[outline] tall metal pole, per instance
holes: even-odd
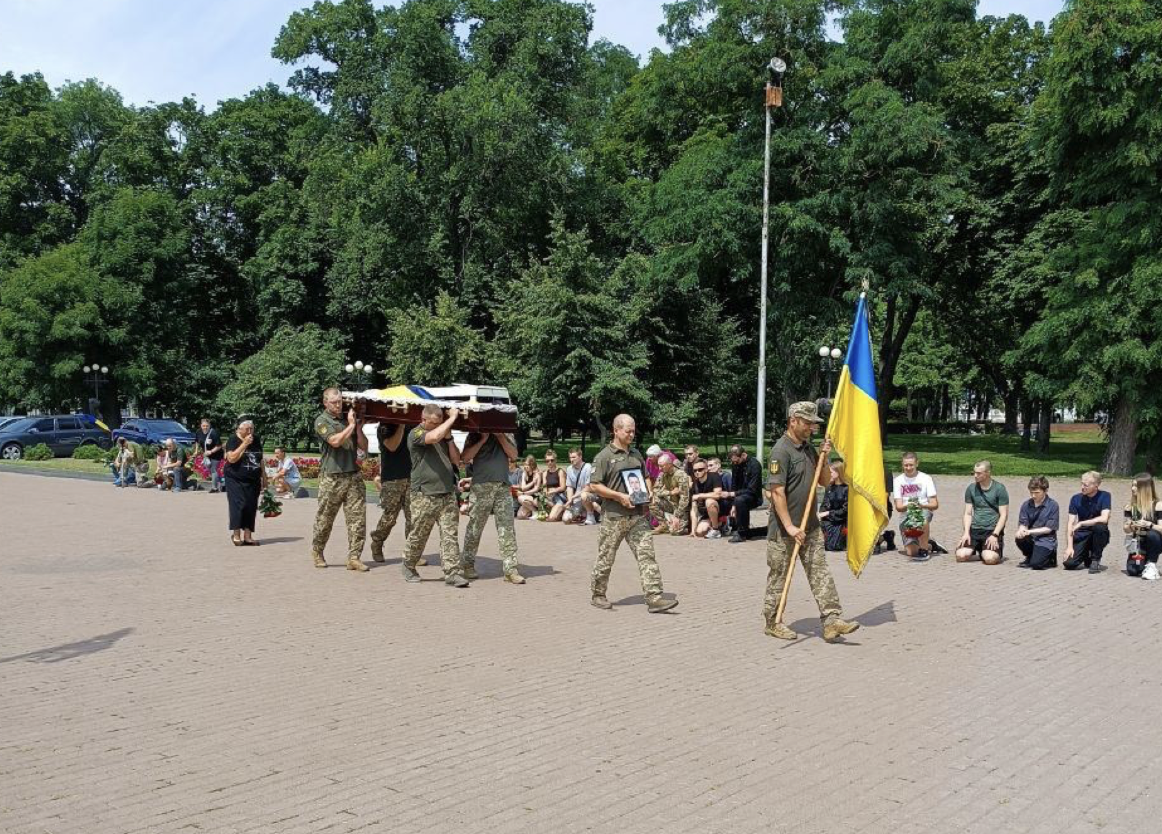
[[[771,108],[782,106],[782,75],[786,68],[785,62],[778,58],[773,58],[767,67],[772,77],[766,86],[764,107],[765,113],[764,177],[760,277],[759,348],[757,383],[756,456],[762,463],[765,426],[766,352],[766,341],[768,278],[770,161],[771,131]]]
[[[768,83],[768,95],[765,109],[764,189],[763,187],[763,213],[761,245],[759,335],[759,350],[757,386],[756,456],[760,463],[764,460],[763,445],[765,430],[766,349],[767,302],[768,288],[769,211],[770,151],[771,128],[770,87]]]

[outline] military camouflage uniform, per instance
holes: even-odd
[[[465,568],[474,566],[481,536],[490,514],[494,519],[504,575],[508,575],[518,571],[517,550],[511,492],[511,486],[507,483],[474,483],[471,489],[471,504],[461,562]]]
[[[597,559],[592,570],[592,594],[596,597],[604,597],[618,548],[623,539],[627,542],[637,562],[642,589],[647,601],[660,599],[663,590],[660,572],[655,556],[651,528],[641,507],[629,509],[612,500],[603,501],[603,511],[599,530]],[[591,483],[599,483],[618,492],[626,492],[622,477],[624,471],[636,469],[644,472],[645,462],[640,452],[634,446],[624,451],[611,442],[594,458]]]
[[[315,430],[320,440],[321,448],[320,476],[317,509],[312,538],[312,550],[318,565],[323,566],[321,560],[338,511],[342,506],[348,537],[348,567],[358,567],[366,536],[366,491],[358,459],[358,446],[354,433],[339,447],[331,446],[328,438],[347,429],[347,423],[324,412],[315,419]]]
[[[382,513],[376,527],[371,536],[373,551],[378,552],[390,534],[402,510],[405,524],[404,531],[405,540],[410,534],[412,523],[411,510],[410,483],[408,479],[396,479],[380,483],[379,503]]]
[[[643,515],[615,516],[607,512],[602,515],[598,540],[598,556],[592,572],[592,595],[605,597],[618,546],[624,538],[637,561],[642,590],[647,600],[661,596],[663,590],[660,572],[655,557],[651,526]]]
[[[805,543],[800,549],[799,556],[820,612],[821,619],[824,623],[843,614],[834,580],[827,564],[822,531],[817,527],[806,535]],[[764,618],[770,623],[777,611],[789,563],[789,556],[795,542],[793,538],[781,535],[767,542],[767,561],[769,570],[763,608]]]
[[[677,535],[689,533],[689,517],[691,485],[690,477],[681,469],[675,468],[667,475],[664,471],[655,484],[654,491],[650,506],[651,515],[660,522],[666,523],[666,514],[676,515],[677,528],[669,531]],[[677,498],[665,493],[675,488],[681,491]]]
[[[419,563],[433,526],[440,525],[441,566],[446,580],[460,574],[460,558],[458,540],[458,530],[459,516],[455,494],[427,494],[412,490],[410,497],[412,520],[403,559],[404,565],[414,570]]]
[[[438,524],[440,529],[441,563],[446,582],[461,575],[458,538],[459,516],[455,492],[458,477],[451,462],[447,440],[434,444],[425,444],[426,432],[421,425],[408,432],[407,441],[411,461],[410,502],[412,519],[403,559],[405,568],[414,570],[419,563],[433,526]]]
[[[817,514],[816,499],[811,488],[818,455],[810,440],[798,445],[790,435],[785,434],[773,445],[768,472],[768,488],[783,486],[786,495],[789,515],[796,525],[800,524],[804,512],[810,507],[805,532],[805,543],[800,547],[799,555],[825,626],[831,620],[841,617],[842,611],[834,581],[825,558],[824,537]],[[777,611],[795,540],[784,529],[772,505],[767,547],[768,576],[763,608],[764,617],[770,625]]]
[[[344,513],[348,537],[348,561],[359,560],[366,536],[366,491],[361,472],[346,473],[322,474],[319,482],[317,511],[312,536],[312,549],[314,554],[322,554],[331,533],[334,521],[341,506]]]

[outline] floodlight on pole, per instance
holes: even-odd
[[[767,292],[768,280],[770,166],[771,124],[771,107],[782,107],[782,80],[787,67],[785,60],[776,56],[771,59],[767,66],[769,77],[765,90],[765,124],[763,210],[761,244],[759,329],[759,350],[757,382],[756,455],[761,462],[763,458],[763,444],[765,428],[766,351]]]

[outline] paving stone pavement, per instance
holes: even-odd
[[[877,557],[856,581],[836,554],[831,561],[846,612],[864,625],[843,645],[825,645],[806,583],[798,573],[786,620],[806,636],[789,644],[762,635],[763,544],[657,539],[665,589],[682,600],[675,614],[646,615],[631,555],[623,547],[611,581],[612,613],[587,604],[596,529],[518,521],[517,532],[526,587],[501,582],[494,529],[486,531],[478,562],[483,578],[466,591],[445,587],[435,566],[421,569],[429,582],[408,586],[399,575],[400,528],[388,543],[389,562],[366,573],[313,569],[307,551],[315,500],[288,501],[281,519],[259,520],[261,548],[231,547],[222,496],[117,490],[106,484],[0,474],[0,832],[186,832],[751,832],[1153,832],[1162,817],[1162,726],[1160,722],[1162,585],[1124,577],[1118,536],[1101,575],[1016,570],[1014,558],[1000,566],[956,565],[946,556],[918,566],[895,554]],[[937,478],[946,506],[937,516],[936,537],[950,548],[957,536],[964,479]],[[327,556],[338,566],[345,546],[338,524]],[[1064,504],[1075,485],[1058,482],[1051,491]],[[1014,500],[1025,495],[1022,479],[1005,479]],[[1113,485],[1116,507],[1126,500],[1125,482]]]

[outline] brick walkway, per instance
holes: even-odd
[[[765,574],[762,543],[658,541],[665,587],[682,599],[676,615],[646,615],[630,554],[622,550],[610,590],[613,613],[590,608],[587,593],[597,531],[518,521],[525,588],[499,582],[493,530],[486,531],[479,564],[485,577],[466,591],[401,581],[397,557],[367,574],[312,569],[306,547],[315,501],[290,502],[282,519],[260,523],[261,548],[230,547],[221,496],[115,490],[106,484],[0,473],[3,540],[0,553],[0,830],[7,832],[520,832],[1012,832],[1150,832],[1162,816],[1161,664],[1162,584],[1124,578],[1120,545],[1111,546],[1107,571],[1097,576],[954,564],[946,556],[916,566],[895,555],[876,558],[859,581],[833,561],[846,612],[865,626],[845,645],[826,645],[800,573],[786,619],[808,637],[790,645],[763,636],[759,611]],[[950,547],[958,530],[960,481],[940,478],[947,509],[938,514],[937,537]],[[1021,479],[1006,480],[1014,499],[1025,496]],[[338,563],[343,547],[337,534],[327,555]],[[1062,502],[1074,485],[1054,484],[1053,494]],[[1114,486],[1116,505],[1126,499],[1125,483]],[[398,555],[398,530],[387,546]]]

